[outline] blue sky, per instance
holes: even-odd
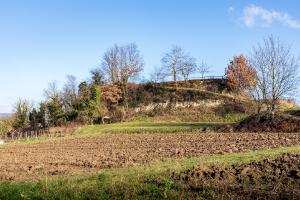
[[[282,41],[293,44],[293,49],[296,55],[300,55],[300,1],[296,0],[251,1],[185,0],[109,0],[103,1],[81,0],[40,1],[24,0],[0,0],[0,112],[11,112],[14,103],[20,98],[25,98],[37,102],[43,99],[43,90],[47,87],[49,82],[56,80],[61,87],[68,74],[75,75],[79,81],[85,80],[89,75],[89,70],[98,66],[101,62],[101,58],[105,50],[115,44],[124,44],[135,41],[144,57],[145,67],[143,74],[146,78],[155,66],[160,66],[160,60],[163,52],[169,50],[172,45],[180,45],[200,61],[205,60],[212,68],[211,75],[222,75],[227,64],[232,57],[241,53],[248,54],[253,46],[260,42],[262,38],[272,34],[280,37]]]

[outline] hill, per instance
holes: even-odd
[[[137,84],[130,84],[128,88],[128,105],[131,110],[130,115],[126,117],[130,120],[132,119],[143,118],[142,120],[167,121],[198,121],[207,122],[211,121],[216,122],[222,121],[231,122],[240,120],[250,113],[253,107],[248,98],[232,93],[226,84],[226,79],[198,79],[200,80],[177,81],[177,87],[175,87],[173,82]]]
[[[249,99],[240,96],[220,87],[205,88],[202,80],[202,84],[191,84],[180,82],[176,88],[168,83],[131,84],[128,88],[128,114],[123,121],[132,121],[117,123],[85,126],[79,127],[76,131],[68,133],[64,127],[50,127],[59,130],[52,134],[51,130],[43,135],[32,135],[28,137],[28,131],[13,141],[9,141],[0,148],[1,168],[3,172],[0,176],[0,199],[19,199],[23,197],[30,199],[216,199],[220,196],[229,199],[236,197],[249,198],[249,188],[264,194],[276,196],[286,193],[295,198],[294,191],[298,192],[299,178],[299,161],[300,137],[299,133],[249,133],[243,131],[239,133],[216,133],[214,127],[218,127],[227,122],[239,121],[241,117],[246,116],[249,109]],[[103,85],[102,90],[104,96],[116,113],[121,106],[115,102],[113,91]],[[269,175],[265,172],[276,163],[276,167]],[[286,155],[292,162],[287,162],[283,153],[299,153]],[[282,182],[287,180],[292,183],[278,185],[278,180]],[[284,173],[280,176],[274,173],[282,169]],[[261,174],[265,175],[269,183],[265,183]],[[250,193],[260,198],[260,193]],[[226,183],[230,183],[229,187],[223,187]],[[247,118],[241,122],[252,118]],[[239,192],[236,196],[235,191]],[[104,94],[113,94],[109,96]]]
[[[0,113],[0,119],[3,118],[7,118],[12,116],[14,114],[10,113]]]

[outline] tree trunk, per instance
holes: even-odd
[[[176,90],[177,88],[177,75],[176,66],[174,63],[173,68],[173,79],[175,86]]]

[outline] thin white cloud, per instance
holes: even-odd
[[[244,9],[242,20],[245,26],[249,27],[249,28],[253,27],[258,24],[264,26],[268,26],[272,24],[274,22],[279,22],[286,25],[291,28],[300,29],[300,21],[292,18],[288,13],[280,12],[272,10],[268,10],[259,6],[254,5],[250,5]]]
[[[235,8],[231,6],[232,7],[229,7],[227,11],[228,11],[228,13],[234,12]]]

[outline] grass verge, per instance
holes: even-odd
[[[62,137],[51,137],[43,136],[26,139],[18,139],[1,146],[1,147],[5,147],[10,145],[39,143],[43,142],[59,140],[76,138],[90,136],[99,136],[117,134],[164,134],[185,133],[189,133],[195,130],[201,130],[204,128],[220,125],[225,123],[220,123],[214,122],[216,123],[183,122],[125,122],[123,123],[119,123],[100,125],[95,125],[85,126],[80,128],[72,135],[66,135]]]
[[[77,132],[77,134],[82,135],[101,135],[106,134],[104,135],[111,134],[132,134],[153,133],[161,133],[159,134],[167,133],[190,132],[196,129],[200,130],[204,128],[217,126],[218,125],[225,124],[216,122],[212,123],[192,122],[125,122],[123,123],[109,124],[103,125],[99,125],[87,126],[80,128]]]

